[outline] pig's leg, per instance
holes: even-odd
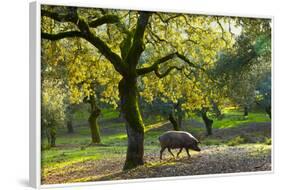
[[[177,153],[177,157],[179,157],[180,153],[181,153],[183,148],[180,148],[179,152]]]
[[[163,151],[167,148],[166,147],[162,147],[160,151],[160,160],[162,160],[162,155]]]
[[[168,148],[168,150],[173,157],[175,157],[170,148]]]
[[[190,156],[188,148],[185,148],[188,156],[188,158],[192,157]]]

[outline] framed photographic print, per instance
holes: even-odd
[[[265,173],[271,173],[273,169],[272,132],[271,116],[272,104],[272,34],[273,22],[272,17],[255,17],[239,15],[220,15],[136,8],[132,9],[99,6],[84,4],[49,3],[45,1],[38,1],[30,4],[30,148],[30,179],[33,187],[50,187],[87,184],[126,182],[138,179],[145,180],[171,179],[196,177]]]

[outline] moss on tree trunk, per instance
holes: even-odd
[[[209,118],[208,119],[207,113],[207,109],[205,108],[204,107],[201,111],[201,115],[205,125],[206,129],[207,135],[212,135],[212,128],[213,120]]]
[[[102,142],[101,141],[100,133],[99,129],[99,125],[98,124],[97,119],[100,114],[100,110],[98,109],[94,111],[93,110],[91,114],[90,115],[89,120],[89,124],[91,132],[91,137],[92,141],[90,141],[94,144]]]
[[[170,113],[169,116],[169,121],[172,123],[173,127],[173,128],[175,131],[179,131],[179,127],[178,123],[175,118],[173,113]]]
[[[126,159],[125,164],[123,168],[125,170],[129,169],[134,168],[144,163],[143,159],[144,149],[144,126],[142,118],[140,113],[138,100],[137,83],[137,77],[127,77],[122,79],[119,83],[119,91],[121,103],[121,109],[122,115],[125,120],[126,128],[128,139],[128,143]]]
[[[184,113],[182,109],[182,100],[179,99],[175,107],[177,118],[178,129],[181,129],[182,127],[182,122],[184,115]]]
[[[91,112],[88,121],[89,121],[89,125],[91,133],[91,142],[92,144],[96,144],[101,142],[100,132],[99,130],[99,126],[97,120],[101,113],[101,111],[97,105],[94,96],[91,96],[89,101],[91,108]]]

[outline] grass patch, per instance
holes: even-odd
[[[248,116],[249,117],[244,117],[243,114],[244,113],[240,111],[235,109],[235,107],[229,108],[231,109],[225,108],[223,111],[223,115],[224,117],[222,119],[218,119],[214,117],[210,116],[209,117],[214,120],[213,124],[213,128],[218,128],[216,129],[225,128],[231,128],[236,127],[243,124],[255,123],[264,122],[270,122],[271,120],[267,115],[265,112],[250,112]],[[202,126],[204,122],[200,116],[195,116],[193,119],[198,122],[202,123]],[[191,130],[195,130],[199,131],[202,130],[202,127],[200,127],[194,128],[193,129],[191,125]]]
[[[240,136],[236,136],[238,137],[235,137],[228,141],[227,144],[229,146],[236,146],[242,144],[246,142],[245,138]]]
[[[271,121],[265,113],[253,113],[251,112],[247,118],[244,117],[241,112],[235,111],[229,111],[223,115],[225,115],[225,117],[221,120],[215,120],[214,124],[213,125],[214,128],[229,128],[237,126],[243,124],[251,123],[256,122],[267,122]]]
[[[264,144],[269,145],[273,144],[272,143],[272,139],[270,138],[269,138],[266,137],[264,141]]]
[[[41,155],[42,157],[42,164],[43,168],[56,169],[65,167],[65,166],[84,161],[89,160],[100,160],[108,158],[120,157],[120,155],[124,155],[126,152],[126,147],[124,146],[118,146],[102,147],[98,147],[94,146],[96,147],[87,147],[83,150],[82,151],[80,147],[78,148],[74,148],[70,150],[54,148],[49,150],[43,151]]]
[[[202,144],[207,146],[214,145],[218,145],[223,144],[223,141],[219,139],[211,138],[207,138],[203,140],[205,141],[202,142]]]
[[[119,116],[119,112],[113,109],[102,109],[101,116],[102,114],[102,120],[108,120],[112,119],[120,117]]]

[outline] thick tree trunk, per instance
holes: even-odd
[[[244,106],[244,115],[242,116],[247,117],[248,115],[248,106]]]
[[[97,119],[100,114],[100,110],[98,109],[96,110],[91,112],[89,119],[88,119],[90,127],[91,132],[91,136],[92,142],[93,144],[100,143],[101,141],[100,133],[99,130],[99,126],[97,122]]]
[[[179,131],[179,127],[178,123],[175,118],[173,113],[170,113],[169,116],[169,121],[172,123],[173,127],[173,128],[175,131]]]
[[[182,126],[183,115],[184,117],[182,108],[181,104],[181,100],[178,100],[178,102],[175,107],[177,118],[177,122],[179,130],[180,128],[181,130]]]
[[[207,110],[203,108],[201,111],[202,118],[204,122],[206,129],[207,135],[212,135],[212,128],[213,120],[209,118],[208,118],[207,114]]]
[[[122,115],[125,120],[128,139],[128,143],[126,159],[125,164],[123,168],[125,170],[137,167],[144,164],[143,158],[144,150],[144,126],[140,112],[139,108],[137,86],[136,81],[137,83],[137,77],[127,77],[122,79],[119,83],[119,91],[121,103],[121,107]]]
[[[99,126],[97,120],[101,113],[101,111],[96,104],[95,99],[95,97],[91,96],[89,102],[91,106],[91,112],[88,121],[89,121],[89,125],[91,132],[91,138],[92,144],[96,144],[101,142],[100,132],[99,130]]]
[[[265,110],[271,120],[271,106],[267,106],[266,105]]]
[[[183,116],[181,112],[178,116],[178,124],[180,130],[182,128],[182,124]]]
[[[70,121],[67,121],[67,132],[70,134],[74,133],[74,129],[72,124],[72,120],[68,120]]]

